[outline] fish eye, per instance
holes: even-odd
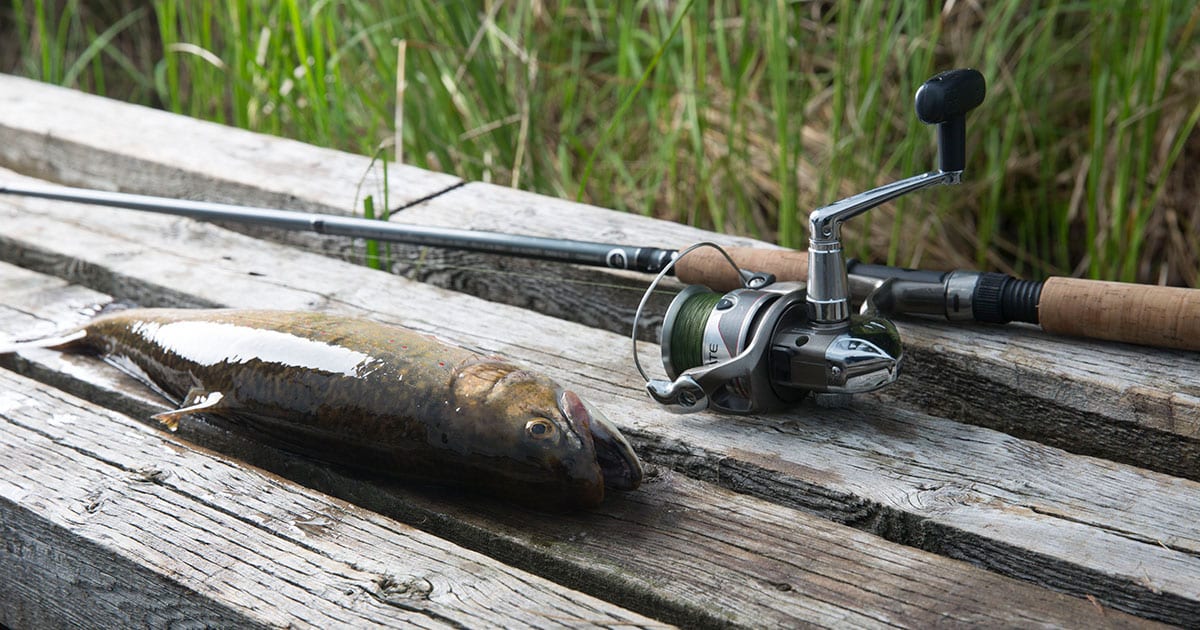
[[[544,440],[553,438],[556,433],[556,428],[554,424],[547,419],[541,418],[536,418],[527,422],[525,429],[528,436],[535,440]]]

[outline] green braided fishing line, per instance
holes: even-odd
[[[680,372],[703,364],[703,335],[709,316],[723,295],[711,292],[694,295],[681,305],[672,325],[670,344],[671,363]]]

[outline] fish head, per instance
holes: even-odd
[[[602,502],[606,490],[631,490],[637,488],[643,476],[641,464],[629,443],[609,420],[573,392],[563,388],[550,379],[505,363],[475,364],[476,369],[461,370],[458,381],[479,380],[472,384],[456,383],[456,396],[461,403],[464,390],[473,390],[476,428],[487,434],[476,433],[473,449],[477,454],[491,449],[489,465],[496,466],[495,482],[506,485],[501,492],[542,504],[592,506]]]
[[[629,442],[605,416],[570,390],[560,389],[558,393],[558,408],[564,420],[577,435],[590,435],[594,454],[604,479],[604,485],[607,489],[624,490],[633,490],[639,486],[643,476],[641,464]]]

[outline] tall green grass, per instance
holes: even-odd
[[[516,2],[319,0],[200,2],[157,0],[148,8],[135,1],[19,0],[0,10],[0,69],[163,107],[177,112],[372,155],[391,138],[397,41],[408,43],[403,152],[407,163],[489,181],[804,247],[807,212],[845,195],[933,167],[934,135],[912,115],[912,93],[926,77],[949,67],[976,66],[989,78],[989,98],[968,119],[969,147],[965,185],[920,193],[868,214],[847,226],[851,249],[859,257],[925,267],[980,267],[1036,277],[1059,274],[1196,285],[1200,255],[1200,192],[1193,160],[1200,155],[1200,8],[1192,1],[1068,0],[1016,3],[736,0],[684,3],[614,0]]]

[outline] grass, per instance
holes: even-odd
[[[912,94],[925,78],[948,67],[975,66],[989,79],[989,99],[968,118],[968,169],[963,186],[920,193],[855,219],[847,227],[850,251],[863,258],[929,268],[985,268],[1034,277],[1069,275],[1197,286],[1200,266],[1200,190],[1194,162],[1200,155],[1200,7],[1190,1],[1066,0],[1020,3],[738,0],[668,3],[645,0],[382,2],[359,0],[194,2],[157,0],[147,8],[135,1],[17,0],[0,10],[0,69],[169,109],[173,111],[370,155],[391,142],[398,41],[407,45],[402,149],[407,163],[484,180],[804,247],[807,211],[848,194],[933,167],[934,137],[911,113]]]

